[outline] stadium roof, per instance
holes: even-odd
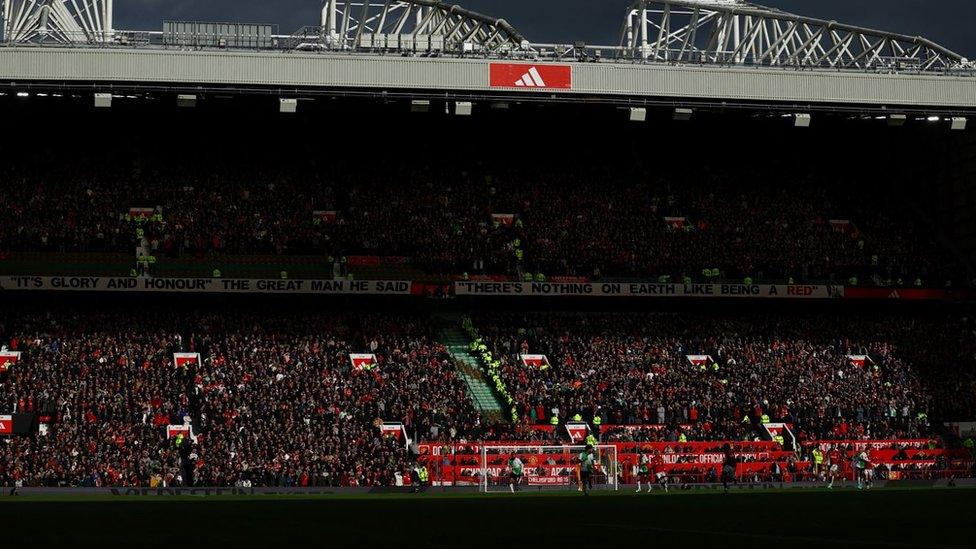
[[[410,37],[412,46],[419,39],[435,39],[442,54],[584,57],[599,48],[601,59],[652,62],[925,72],[973,68],[964,57],[927,39],[797,15],[740,0],[637,0],[626,10],[618,46],[586,46],[570,40],[565,46],[533,44],[508,22],[438,0],[323,0],[320,25],[304,27],[295,33],[258,47],[281,49],[319,49],[333,51],[376,50],[382,36],[382,48],[389,49],[391,36]],[[163,32],[118,30],[113,27],[113,0],[3,0],[3,41],[8,44],[64,44],[147,46],[160,39]],[[397,40],[395,49],[403,49],[403,40]]]
[[[0,83],[39,85],[165,86],[169,89],[204,89],[215,85],[237,89],[270,88],[294,94],[324,90],[356,90],[367,93],[418,92],[449,98],[509,95],[550,99],[613,98],[627,103],[709,101],[723,105],[740,103],[788,103],[800,109],[808,105],[867,105],[873,108],[938,107],[966,113],[976,110],[976,67],[962,56],[927,39],[800,16],[737,0],[636,0],[625,11],[617,45],[532,43],[508,22],[437,0],[324,0],[320,21],[290,34],[278,34],[274,26],[228,23],[166,22],[160,31],[119,30],[113,27],[113,0],[2,0],[4,47],[0,48]],[[551,78],[531,77],[529,65],[554,67]]]

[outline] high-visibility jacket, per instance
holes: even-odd
[[[770,423],[770,418],[768,414],[763,414],[761,417],[761,422],[762,424],[766,424]]]
[[[550,419],[550,424],[553,426],[557,426],[559,423],[559,419],[557,416],[553,415]]]
[[[421,483],[425,483],[427,482],[429,478],[429,474],[427,469],[426,466],[425,466],[420,469],[419,475]]]
[[[578,421],[576,422],[582,421],[582,416],[578,413],[573,416],[573,421]]]
[[[596,414],[593,418],[592,423],[594,426],[599,426],[602,424],[602,420],[601,416],[597,415]]]
[[[822,464],[824,460],[824,456],[822,452],[818,449],[814,449],[813,454],[813,458],[816,465],[820,465]]]
[[[683,443],[687,442],[687,438],[685,434],[683,433],[682,433],[679,435],[678,442]]]

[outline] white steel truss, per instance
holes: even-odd
[[[3,0],[3,38],[6,43],[29,43],[48,42],[68,44],[76,43],[103,43],[110,42],[114,39],[113,22],[113,0]]]
[[[514,51],[523,47],[526,39],[503,19],[492,18],[455,5],[446,4],[439,0],[324,0],[321,17],[321,27],[302,29],[306,45],[312,37],[317,38],[320,45],[329,49],[357,50],[408,49],[444,51],[453,53]]]
[[[733,65],[750,65],[902,72],[915,71],[943,71],[968,66],[968,61],[952,51],[924,38],[885,32],[801,16],[738,0],[636,0],[628,10],[620,36],[620,54],[625,57],[652,62]]]

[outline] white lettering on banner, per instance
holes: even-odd
[[[920,449],[927,447],[930,441],[918,439],[905,440],[891,439],[893,440],[873,441],[826,441],[810,444],[804,443],[804,446],[816,446],[823,451],[828,451],[837,446],[841,446],[849,449],[853,447],[854,451],[875,450],[880,450],[901,447]]]
[[[722,464],[725,458],[724,454],[720,453],[702,453],[693,455],[677,454],[664,454],[661,459],[667,464],[691,463],[702,464]],[[786,460],[793,453],[789,452],[780,452],[779,455],[772,455],[766,451],[759,453],[736,453],[736,456],[745,461],[764,461],[770,458]]]
[[[730,284],[686,284],[632,283],[562,283],[496,282],[460,281],[455,283],[455,294],[463,296],[591,296],[648,297],[706,297],[729,298],[743,297],[778,298],[802,298],[819,299],[843,297],[844,287],[827,285],[752,285]]]
[[[312,280],[221,279],[203,278],[135,278],[9,276],[0,278],[0,290],[110,291],[141,292],[231,293],[305,294],[410,295],[413,283],[407,281],[386,281]]]

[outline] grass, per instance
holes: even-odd
[[[635,544],[639,546],[712,547],[911,547],[973,547],[976,540],[972,526],[976,521],[976,489],[887,489],[867,491],[788,490],[635,494],[629,492],[597,493],[587,498],[577,493],[467,494],[391,494],[350,496],[116,497],[106,496],[70,497],[42,496],[0,497],[0,516],[5,517],[4,542],[27,541],[33,546],[80,541],[147,547],[206,542],[281,544],[298,542],[317,547],[341,544],[369,547],[405,546],[446,547],[494,546],[502,548],[564,546],[571,544]]]

